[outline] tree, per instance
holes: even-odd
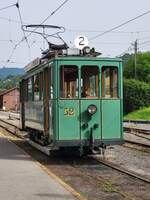
[[[137,65],[136,69],[137,79],[141,81],[143,81],[149,83],[150,83],[150,52],[145,52],[143,53],[139,53],[137,56]],[[135,73],[134,58],[134,54],[132,54],[128,57],[128,61],[125,63],[124,61],[124,77],[128,79],[134,79],[135,77]]]

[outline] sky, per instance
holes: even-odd
[[[127,1],[119,0],[78,0],[70,0],[45,22],[45,24],[62,26],[66,29],[65,33],[61,34],[61,37],[65,40],[69,47],[74,47],[74,39],[79,35],[85,35],[89,40],[89,46],[94,47],[97,51],[101,52],[103,57],[115,57],[123,54],[124,53],[133,53],[133,44],[137,38],[138,42],[138,51],[150,51],[150,13],[128,24],[102,36],[92,40],[90,39],[97,35],[112,28],[141,14],[150,10],[150,0],[125,0]],[[15,49],[15,45],[24,37],[17,8],[14,6],[7,9],[1,10],[3,8],[10,5],[15,4],[18,0],[0,0],[0,68],[3,67],[23,67],[37,57],[41,57],[41,49],[43,50],[47,48],[47,44],[42,37],[36,34],[32,34],[28,39],[28,45],[26,41],[22,42]],[[19,6],[23,24],[39,24],[59,6],[65,0],[19,0]],[[60,41],[54,41],[53,38],[49,38],[49,42],[56,42],[60,43]],[[52,33],[49,29],[46,33]],[[9,62],[6,61],[12,56]]]

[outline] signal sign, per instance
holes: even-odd
[[[83,35],[78,35],[80,36],[76,37],[74,43],[76,48],[80,49],[81,50],[86,46],[88,46],[88,42],[89,44],[87,37],[86,37]]]

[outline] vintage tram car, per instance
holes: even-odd
[[[121,59],[115,58],[106,58],[96,57],[96,53],[88,49],[84,48],[83,51],[76,49],[68,49],[54,48],[41,58],[36,59],[27,66],[26,67],[26,73],[20,83],[21,125],[23,130],[28,130],[31,139],[40,144],[45,145],[53,149],[67,148],[78,149],[84,151],[85,149],[97,151],[101,147],[123,143],[123,132],[122,123],[123,103],[122,78],[122,63]]]

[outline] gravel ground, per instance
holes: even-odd
[[[149,200],[150,192],[150,184],[144,182],[121,173],[117,171],[98,163],[97,162],[87,158],[83,158],[75,157],[71,155],[71,157],[57,156],[55,155],[48,157],[35,149],[28,144],[28,143],[23,140],[13,140],[16,144],[22,148],[32,156],[33,158],[41,163],[66,182],[79,192],[89,200]],[[108,149],[107,158],[112,158],[115,162],[119,162],[113,155],[118,152],[118,155],[124,153],[126,148],[124,147],[116,146],[115,149]],[[128,156],[129,159],[128,154],[131,154],[131,158],[133,158],[133,151],[127,148],[129,152],[128,152],[122,156]],[[122,151],[118,148],[125,148]],[[124,164],[122,163],[115,163],[118,164]],[[136,158],[133,164],[134,165]]]
[[[124,146],[115,145],[117,146],[108,147],[106,150],[105,155],[105,159],[118,165],[120,165],[125,168],[129,170],[133,171],[141,175],[143,175],[147,177],[148,178],[150,178],[150,153],[148,153],[138,150],[130,148],[127,147],[123,145]],[[130,140],[148,144],[150,145],[150,139],[149,141],[143,138],[140,138],[135,135],[129,133],[125,133],[124,136],[124,138]],[[5,120],[8,121],[10,123],[18,125],[18,120],[14,119],[16,120]],[[149,124],[146,125],[150,126]],[[147,135],[146,137],[148,137]]]
[[[116,164],[121,166],[127,169],[137,173],[148,178],[150,178],[150,153],[145,152],[127,147],[123,145],[124,146],[120,146],[118,145],[116,146],[110,147],[106,150],[105,155],[105,159]]]

